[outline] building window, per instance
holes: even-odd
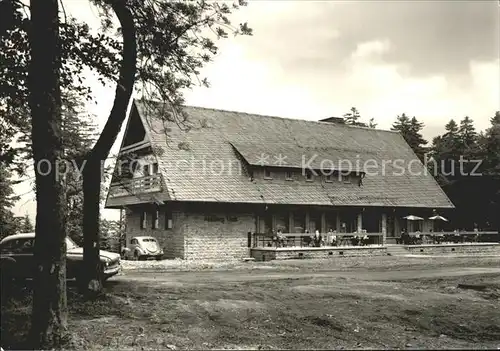
[[[141,212],[140,225],[140,229],[145,229],[147,226],[147,213],[145,212]]]
[[[264,168],[264,179],[272,179],[271,172],[268,168]]]
[[[333,181],[333,176],[332,174],[328,174],[326,175],[325,176],[325,182],[330,183]]]
[[[290,171],[286,171],[285,174],[285,179],[288,180],[293,180],[293,173]]]
[[[148,163],[147,165],[143,165],[143,175],[146,176],[150,176],[150,167]]]
[[[341,175],[341,181],[345,183],[350,183],[350,179],[349,175]]]
[[[173,219],[171,211],[167,210],[166,209],[165,216],[165,229],[172,229],[173,227]]]
[[[153,168],[152,173],[154,174],[158,174],[159,172],[159,167],[158,163],[153,163],[152,168]]]
[[[313,179],[313,175],[311,171],[310,170],[306,170],[305,173],[306,181],[312,181]]]
[[[158,229],[159,227],[159,217],[158,210],[154,210],[152,213],[152,229]]]

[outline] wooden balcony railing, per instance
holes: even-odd
[[[115,183],[111,184],[109,193],[109,197],[121,197],[142,194],[162,191],[161,181],[160,174],[156,174],[149,176],[125,180]]]

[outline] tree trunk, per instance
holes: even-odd
[[[99,160],[88,159],[83,172],[83,191],[84,201],[83,206],[84,218],[83,222],[84,234],[84,271],[79,274],[83,274],[80,287],[82,293],[86,294],[89,298],[99,295],[102,291],[102,270],[99,252],[100,248],[99,239],[99,216],[101,173],[101,169]]]
[[[29,342],[29,346],[35,349],[59,347],[67,330],[66,267],[64,192],[61,176],[57,171],[58,165],[63,156],[63,151],[60,131],[61,115],[61,97],[59,81],[60,59],[58,0],[32,0],[31,5],[31,25],[29,36],[31,51],[31,59],[29,69],[29,102],[32,120],[32,148],[35,165],[37,210],[35,231],[36,235],[34,254],[36,269],[34,276],[33,306]]]
[[[81,284],[88,297],[99,295],[102,291],[102,278],[100,274],[99,245],[99,214],[101,175],[101,163],[106,160],[125,119],[135,80],[137,55],[135,26],[132,14],[125,0],[107,0],[120,22],[123,39],[122,63],[115,93],[115,97],[112,109],[101,135],[93,148],[87,156],[83,173],[84,203],[84,219],[83,224],[84,246],[84,275]]]

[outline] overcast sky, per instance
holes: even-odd
[[[500,61],[499,57],[500,7],[497,1],[344,1],[274,1],[250,0],[248,7],[240,9],[232,17],[234,24],[247,21],[254,31],[253,37],[231,37],[221,42],[219,56],[201,72],[211,83],[211,88],[197,88],[186,94],[187,104],[206,107],[313,120],[343,115],[353,106],[357,107],[365,121],[373,116],[381,129],[389,129],[397,115],[405,112],[425,123],[424,135],[428,140],[443,131],[444,124],[452,118],[460,119],[467,115],[473,119],[478,130],[488,128],[489,119],[500,107]],[[98,24],[96,13],[85,0],[66,0],[66,10],[90,24]],[[101,126],[105,121],[113,99],[113,90],[95,85],[99,103],[89,108],[98,116]],[[20,215],[27,213],[34,215],[33,195],[27,194],[19,203],[15,210]],[[22,186],[15,189],[25,193]]]

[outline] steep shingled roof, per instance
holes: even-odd
[[[388,131],[330,123],[290,119],[195,107],[183,107],[187,117],[185,125],[191,126],[188,132],[174,122],[166,122],[150,111],[139,101],[134,101],[135,106],[146,128],[157,157],[166,188],[163,198],[180,201],[307,204],[312,205],[453,208],[452,204],[431,175],[424,173],[424,167],[399,133]],[[297,182],[287,183],[251,181],[248,173],[238,171],[237,163],[262,164],[261,154],[269,155],[268,164],[276,166],[272,161],[281,155],[286,157],[284,164],[277,165],[287,167],[301,167],[303,154],[307,160],[315,154],[319,155],[310,164],[316,169],[332,163],[328,162],[320,163],[325,158],[337,165],[339,160],[350,160],[355,170],[368,171],[361,186],[347,186],[340,182],[323,184],[318,182]],[[364,169],[363,164],[367,161],[381,165],[385,162],[385,174],[372,174],[374,169]],[[408,172],[398,176],[398,165],[391,164],[395,159],[407,166],[410,162],[413,175]]]

